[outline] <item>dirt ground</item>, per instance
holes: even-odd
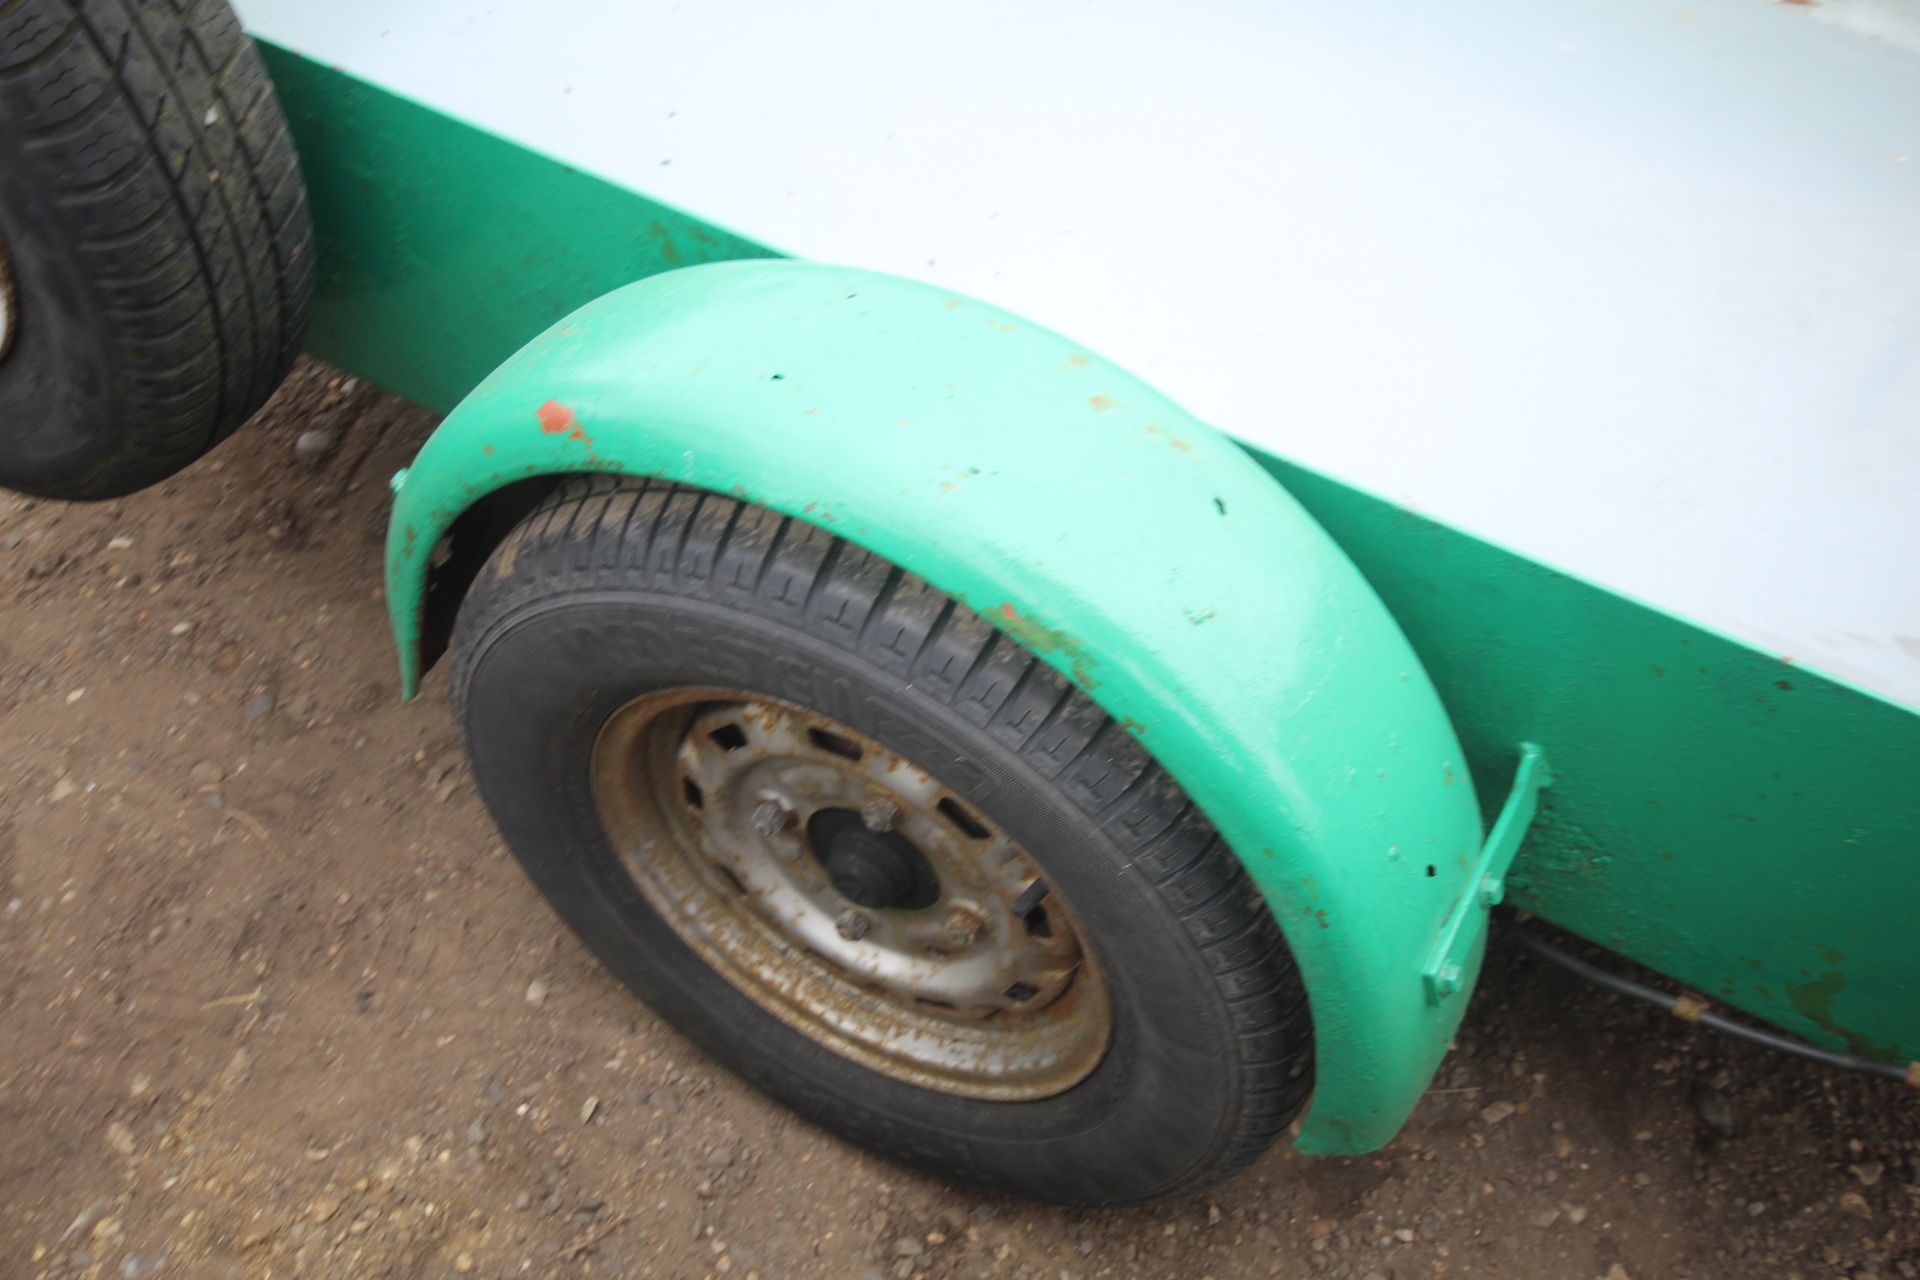
[[[257,421],[186,475],[138,498],[83,508],[0,497],[0,1277],[647,1277],[730,1280],[1317,1276],[1599,1278],[1920,1275],[1920,1105],[1910,1091],[1777,1058],[1627,1005],[1501,946],[1442,1075],[1399,1140],[1372,1158],[1310,1161],[1279,1147],[1238,1180],[1195,1203],[1128,1212],[1068,1212],[986,1196],[876,1160],[785,1114],[687,1046],[605,976],[558,925],[506,855],[468,781],[437,676],[417,705],[399,703],[379,588],[387,476],[411,456],[432,418],[320,365],[305,365]]]

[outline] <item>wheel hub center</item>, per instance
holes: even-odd
[[[938,897],[938,884],[927,861],[911,841],[894,832],[877,832],[869,829],[858,814],[848,809],[828,809],[818,812],[808,824],[808,837],[835,890],[854,904],[874,910],[925,907]]]

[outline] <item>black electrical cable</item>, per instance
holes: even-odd
[[[1699,997],[1667,994],[1605,970],[1549,942],[1523,926],[1509,920],[1506,930],[1533,954],[1558,965],[1599,986],[1662,1009],[1682,1019],[1773,1050],[1805,1058],[1827,1066],[1895,1080],[1920,1088],[1920,1063],[1905,1066],[1836,1053],[1796,1039],[1746,1025],[1713,1011]]]

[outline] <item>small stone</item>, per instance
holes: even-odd
[[[1734,1136],[1736,1125],[1732,1104],[1727,1094],[1713,1088],[1702,1086],[1694,1091],[1692,1100],[1697,1114],[1709,1128],[1724,1137]]]
[[[579,1114],[580,1124],[586,1125],[591,1123],[599,1108],[600,1102],[598,1096],[589,1096],[581,1106]]]
[[[1583,1206],[1569,1206],[1566,1210],[1567,1221],[1572,1225],[1578,1226],[1584,1222],[1589,1215],[1589,1209]]]
[[[1763,1200],[1753,1200],[1746,1207],[1747,1212],[1750,1217],[1759,1217],[1767,1212],[1768,1206]]]
[[[732,1148],[720,1147],[710,1153],[707,1159],[708,1166],[715,1169],[725,1169],[730,1167],[735,1163],[736,1155]]]
[[[1849,1191],[1839,1196],[1839,1204],[1843,1210],[1864,1217],[1871,1217],[1871,1209],[1864,1197],[1858,1193]]]
[[[1632,1177],[1633,1186],[1642,1187],[1650,1186],[1652,1180],[1651,1176],[1644,1172],[1636,1172]]]
[[[108,541],[107,546],[108,551],[121,551],[133,549],[134,544],[133,539],[123,536],[115,536]]]
[[[146,1074],[142,1073],[134,1076],[129,1087],[130,1096],[136,1099],[143,1097],[152,1090],[153,1084],[151,1077]]]
[[[903,1236],[894,1241],[893,1252],[897,1257],[906,1258],[918,1258],[925,1250],[923,1244],[918,1240],[910,1236]]]
[[[335,444],[335,435],[331,431],[317,428],[301,432],[296,437],[293,448],[296,459],[306,464],[315,464],[325,460],[333,451]]]
[[[1392,1234],[1394,1239],[1403,1244],[1412,1244],[1416,1238],[1415,1232],[1409,1228],[1398,1228]]]
[[[1863,1186],[1872,1187],[1879,1183],[1884,1173],[1884,1165],[1878,1162],[1849,1165],[1850,1171]]]
[[[528,986],[525,993],[525,999],[528,1004],[537,1007],[543,1006],[547,998],[549,989],[547,982],[541,979],[534,979]]]
[[[55,783],[48,796],[48,803],[57,803],[77,793],[81,789],[69,776],[63,775]]]
[[[1393,1273],[1389,1271],[1373,1270],[1366,1273],[1361,1280],[1393,1280]]]
[[[331,1196],[323,1194],[313,1200],[308,1209],[308,1216],[314,1223],[323,1223],[333,1218],[340,1208],[339,1200]]]
[[[519,1211],[526,1211],[531,1207],[532,1199],[530,1193],[523,1191],[514,1196],[513,1207]]]
[[[224,770],[218,765],[210,761],[203,761],[194,765],[189,772],[189,780],[198,790],[207,791],[217,789],[225,777]]]
[[[1556,1208],[1549,1208],[1533,1214],[1531,1221],[1535,1227],[1542,1229],[1550,1228],[1560,1219],[1561,1211]]]
[[[1574,1143],[1562,1133],[1554,1133],[1552,1141],[1556,1155],[1563,1160],[1570,1158],[1574,1150]]]
[[[67,704],[71,705],[76,703],[84,697],[87,691],[85,687],[81,687],[73,690],[67,694],[65,700]]]
[[[1603,1280],[1632,1280],[1629,1272],[1620,1264],[1616,1262],[1609,1267]]]
[[[467,1128],[465,1134],[467,1143],[471,1146],[478,1147],[484,1145],[486,1138],[485,1126],[481,1120],[476,1119]]]
[[[263,690],[249,698],[242,706],[242,715],[248,719],[257,719],[265,715],[273,709],[275,701],[271,692]]]
[[[183,637],[189,634],[193,628],[193,624],[188,621],[183,621],[173,625],[169,630],[169,634],[174,637]]]
[[[1484,1123],[1490,1126],[1497,1125],[1515,1114],[1516,1106],[1511,1102],[1502,1100],[1490,1104],[1481,1110],[1480,1116]]]
[[[1217,1204],[1210,1204],[1208,1207],[1208,1223],[1210,1226],[1218,1224],[1222,1219],[1222,1211]]]
[[[464,1274],[471,1272],[474,1266],[474,1261],[470,1253],[460,1252],[454,1260],[454,1267],[457,1272]]]
[[[125,1122],[115,1120],[108,1125],[106,1131],[106,1141],[113,1150],[124,1156],[131,1156],[135,1148],[134,1139],[130,1128]]]

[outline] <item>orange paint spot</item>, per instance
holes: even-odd
[[[1089,398],[1089,404],[1096,411],[1105,411],[1111,409],[1116,403],[1112,398],[1104,395],[1095,395]]]
[[[579,424],[572,408],[554,400],[549,400],[536,409],[536,418],[543,434],[552,435],[566,434],[570,440],[591,446],[592,439]]]
[[[1067,367],[1078,368],[1089,366],[1091,362],[1089,358],[1084,355],[1077,354],[1069,357],[1066,362]]]

